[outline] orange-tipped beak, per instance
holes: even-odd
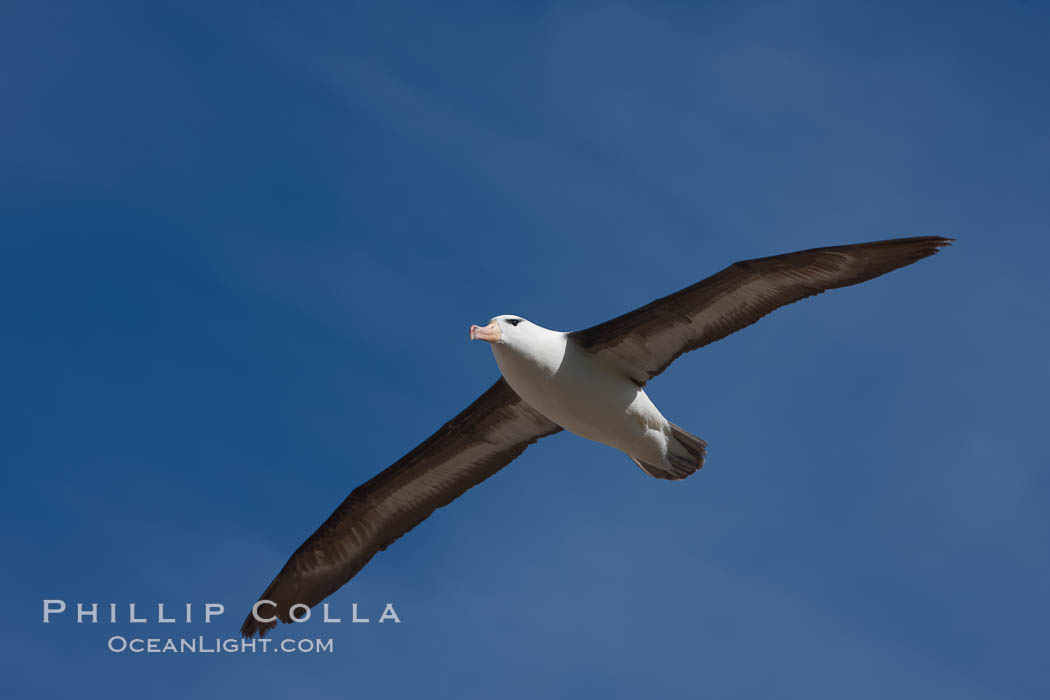
[[[470,326],[470,340],[479,339],[492,343],[497,342],[501,339],[501,331],[497,321],[493,321],[483,327],[476,325]]]

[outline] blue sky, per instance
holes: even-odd
[[[1041,3],[640,3],[314,4],[287,10],[272,4],[11,3],[0,9],[0,145],[0,362],[4,527],[4,696],[193,696],[338,693],[352,697],[857,697],[1046,698],[1050,641],[1046,431],[1050,158],[1047,11]],[[279,637],[334,637],[335,655],[134,655],[106,651],[111,634],[232,636],[250,604],[295,548],[351,490],[412,447],[491,384],[498,371],[486,346],[466,342],[468,324],[515,312],[550,328],[583,328],[687,285],[736,260],[818,246],[930,233],[957,237],[956,246],[899,273],[796,305],[678,362],[649,389],[666,416],[711,443],[706,469],[678,485],[646,478],[623,454],[564,434],[547,439],[379,556],[331,601],[338,613],[395,602],[402,624],[281,627]],[[143,605],[222,602],[227,613],[212,625],[40,624],[43,599]]]

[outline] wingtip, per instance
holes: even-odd
[[[260,638],[265,637],[268,631],[272,629],[276,626],[276,620],[265,622],[261,622],[256,619],[253,614],[249,613],[240,630],[241,635],[246,639],[250,639],[256,635]]]
[[[956,239],[951,237],[935,236],[930,238],[931,247],[929,253],[930,255],[935,254],[939,252],[943,249],[952,245]]]
[[[888,250],[909,251],[913,255],[917,255],[919,259],[935,254],[944,248],[954,244],[955,238],[940,236],[919,236],[906,238],[890,239],[877,243],[886,245]]]

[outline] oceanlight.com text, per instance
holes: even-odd
[[[255,639],[208,637],[202,636],[192,637],[143,638],[114,635],[107,641],[107,647],[112,653],[150,654],[223,653],[227,654],[246,653],[334,653],[334,640],[317,638],[285,639],[278,640],[263,638]]]

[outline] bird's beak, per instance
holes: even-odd
[[[500,341],[501,337],[501,329],[496,321],[492,321],[487,325],[483,327],[476,325],[470,326],[470,340],[479,339],[492,343]]]

